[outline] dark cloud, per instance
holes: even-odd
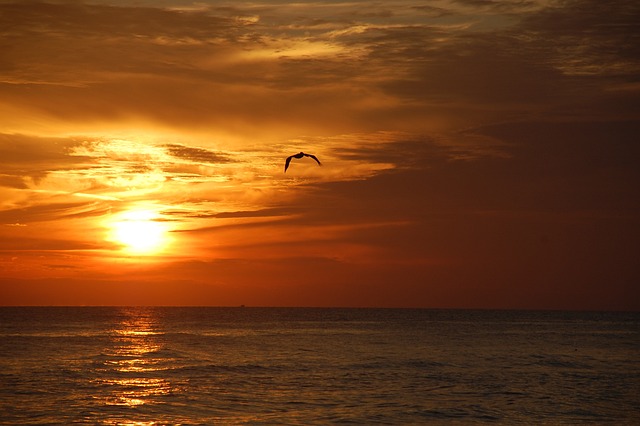
[[[207,76],[204,72],[193,66],[193,61],[201,54],[213,60],[228,46],[241,47],[246,25],[228,17],[217,17],[203,12],[185,12],[156,8],[103,6],[75,3],[55,3],[24,2],[13,4],[0,4],[0,27],[7,46],[4,64],[14,64],[20,66],[10,68],[13,72],[22,71],[16,75],[16,83],[21,75],[25,82],[60,84],[72,86],[85,86],[106,79],[138,74]],[[75,68],[73,64],[81,64],[82,68]],[[73,82],[69,77],[80,77]]]
[[[215,164],[220,163],[227,163],[232,161],[228,156],[222,153],[212,151],[207,149],[176,144],[167,144],[163,146],[167,149],[169,154],[175,157],[199,163],[211,163]]]
[[[640,209],[638,198],[632,195],[640,189],[640,173],[636,166],[640,160],[640,147],[636,142],[640,126],[638,122],[524,122],[488,126],[468,131],[477,134],[482,134],[502,142],[500,156],[488,153],[465,160],[456,160],[449,145],[439,146],[433,143],[404,141],[406,151],[413,154],[412,162],[422,167],[392,169],[363,181],[339,182],[319,184],[320,194],[344,195],[345,201],[339,219],[363,217],[373,221],[394,220],[419,220],[421,214],[443,212],[475,213],[484,211],[571,212],[599,211],[613,216],[617,214],[630,215]],[[318,208],[307,212],[327,212],[322,196],[316,204],[309,200],[304,200]],[[396,159],[401,165],[403,155]],[[402,142],[394,146],[403,147]]]
[[[79,143],[71,139],[59,138],[46,138],[16,134],[0,134],[0,161],[4,168],[12,164],[44,164],[48,163],[53,164],[68,164],[78,160],[68,156],[68,151]]]
[[[426,5],[415,5],[410,8],[417,11],[430,17],[440,17],[449,15],[453,12],[443,8]]]
[[[537,5],[535,1],[527,0],[459,0],[454,0],[455,3],[466,6],[474,8],[485,8],[503,11],[504,10],[508,10],[519,9],[523,7],[529,7]]]
[[[364,14],[351,7],[285,5],[280,9],[265,5],[238,4],[231,9],[207,8],[188,10],[72,4],[25,3],[1,4],[5,42],[4,76],[0,91],[6,103],[63,120],[116,120],[143,117],[171,125],[221,127],[237,132],[282,127],[285,116],[290,129],[321,129],[329,121],[339,132],[356,126],[368,130],[395,128],[424,130],[430,117],[449,116],[451,120],[475,119],[480,111],[483,119],[502,119],[506,116],[524,116],[554,109],[568,111],[589,106],[598,114],[598,101],[607,95],[613,103],[629,94],[608,90],[615,83],[632,82],[638,71],[638,7],[632,2],[616,2],[615,7],[589,0],[563,2],[541,9],[527,1],[503,2],[477,0],[460,2],[471,8],[491,9],[507,17],[496,26],[477,29],[465,25],[470,18],[450,7],[446,22],[429,12],[419,20],[408,12],[414,5],[391,12],[376,6]],[[298,27],[277,21],[285,16],[301,20]]]
[[[244,211],[226,212],[216,213],[213,217],[220,218],[247,218],[266,217],[270,217],[289,216],[298,212],[298,208],[277,207],[279,208],[268,208],[255,211]]]
[[[25,177],[37,180],[42,178],[52,171],[59,170],[70,170],[78,167],[77,163],[82,158],[70,156],[70,151],[80,143],[72,139],[62,138],[51,138],[31,136],[16,134],[0,134],[0,172],[5,175],[0,178],[0,182],[7,186],[18,188],[26,188]]]
[[[340,40],[348,44],[360,45],[369,52],[361,68],[386,78],[380,78],[380,88],[390,95],[409,100],[428,115],[450,108],[463,112],[465,107],[489,110],[502,115],[534,114],[541,109],[583,110],[588,102],[594,114],[608,112],[596,105],[607,89],[622,78],[633,79],[640,67],[637,37],[638,6],[630,2],[621,2],[620,7],[609,10],[609,4],[587,1],[563,2],[558,6],[521,14],[511,25],[475,32],[425,25],[372,28],[364,32],[347,35]],[[498,5],[505,2],[475,1],[466,4]]]
[[[104,249],[105,244],[101,243],[93,243],[85,241],[62,239],[26,237],[15,238],[15,234],[10,238],[3,238],[0,242],[0,252],[10,252],[31,251],[36,252],[40,251],[45,252],[67,251],[74,250],[91,250]],[[70,269],[77,269],[72,266],[66,266]]]
[[[0,224],[7,224],[55,221],[63,219],[90,217],[103,215],[109,211],[110,206],[104,203],[92,201],[88,202],[77,202],[73,203],[69,202],[63,203],[50,200],[45,204],[41,204],[18,208],[8,209],[0,211]]]
[[[615,78],[626,78],[635,81],[640,70],[640,5],[636,2],[620,0],[605,3],[592,0],[572,0],[561,2],[558,6],[545,9],[524,19],[520,28],[530,41],[523,46],[533,44],[549,60],[557,67],[568,73]]]
[[[257,210],[247,211],[210,212],[212,213],[198,212],[194,212],[179,210],[163,210],[162,214],[170,217],[194,219],[208,219],[251,218],[264,218],[290,216],[299,213],[301,209],[294,207],[279,207],[275,208],[266,208]],[[243,224],[239,226],[247,226]],[[198,231],[202,231],[201,227]]]
[[[19,176],[4,175],[0,175],[0,186],[2,186],[19,189],[26,189],[27,187],[26,183],[25,183],[23,178]]]

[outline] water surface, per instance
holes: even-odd
[[[481,424],[640,424],[640,315],[636,313],[592,313],[385,309],[234,308],[0,308],[0,423],[5,424],[85,423],[90,424]]]

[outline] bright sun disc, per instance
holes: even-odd
[[[167,239],[166,235],[167,231],[166,226],[161,222],[157,221],[157,214],[152,211],[146,210],[136,210],[123,213],[112,225],[112,239],[116,242],[123,245],[126,251],[132,254],[146,255],[156,253],[162,249]]]

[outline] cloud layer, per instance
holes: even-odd
[[[630,93],[636,95],[635,77],[638,73],[637,6],[623,0],[614,5],[583,0],[570,2],[438,2],[427,8],[411,2],[400,2],[392,9],[383,4],[330,2],[319,4],[255,3],[233,2],[233,6],[204,6],[197,8],[122,7],[116,4],[46,3],[1,3],[4,64],[0,70],[3,109],[15,112],[4,120],[5,128],[31,132],[34,116],[63,124],[74,123],[82,127],[105,125],[112,121],[150,121],[160,126],[213,129],[220,127],[229,132],[286,132],[323,131],[329,122],[333,131],[390,130],[429,130],[446,124],[545,113],[571,114],[588,107],[594,115],[610,113],[613,104],[601,109],[600,102],[631,102]]]
[[[0,2],[0,270],[1,288],[9,303],[31,303],[49,279],[61,302],[71,302],[69,288],[96,287],[83,303],[126,278],[143,286],[158,281],[159,296],[148,303],[168,303],[184,285],[197,295],[180,303],[477,307],[636,308],[638,237],[638,173],[640,5],[627,1],[566,0],[494,1],[465,0],[295,3],[283,1],[236,2],[142,1],[134,3],[107,0],[88,2]],[[170,231],[172,246],[160,255],[134,261],[106,236],[116,217],[135,208],[149,211]],[[284,176],[284,158],[301,150],[318,155],[324,166],[301,160]]]

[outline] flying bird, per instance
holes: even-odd
[[[297,153],[299,154],[295,154],[288,157],[287,158],[285,163],[284,172],[286,172],[293,157],[299,159],[305,157],[309,157],[316,161],[320,166],[322,164],[321,163],[315,155],[309,154],[302,152]]]

